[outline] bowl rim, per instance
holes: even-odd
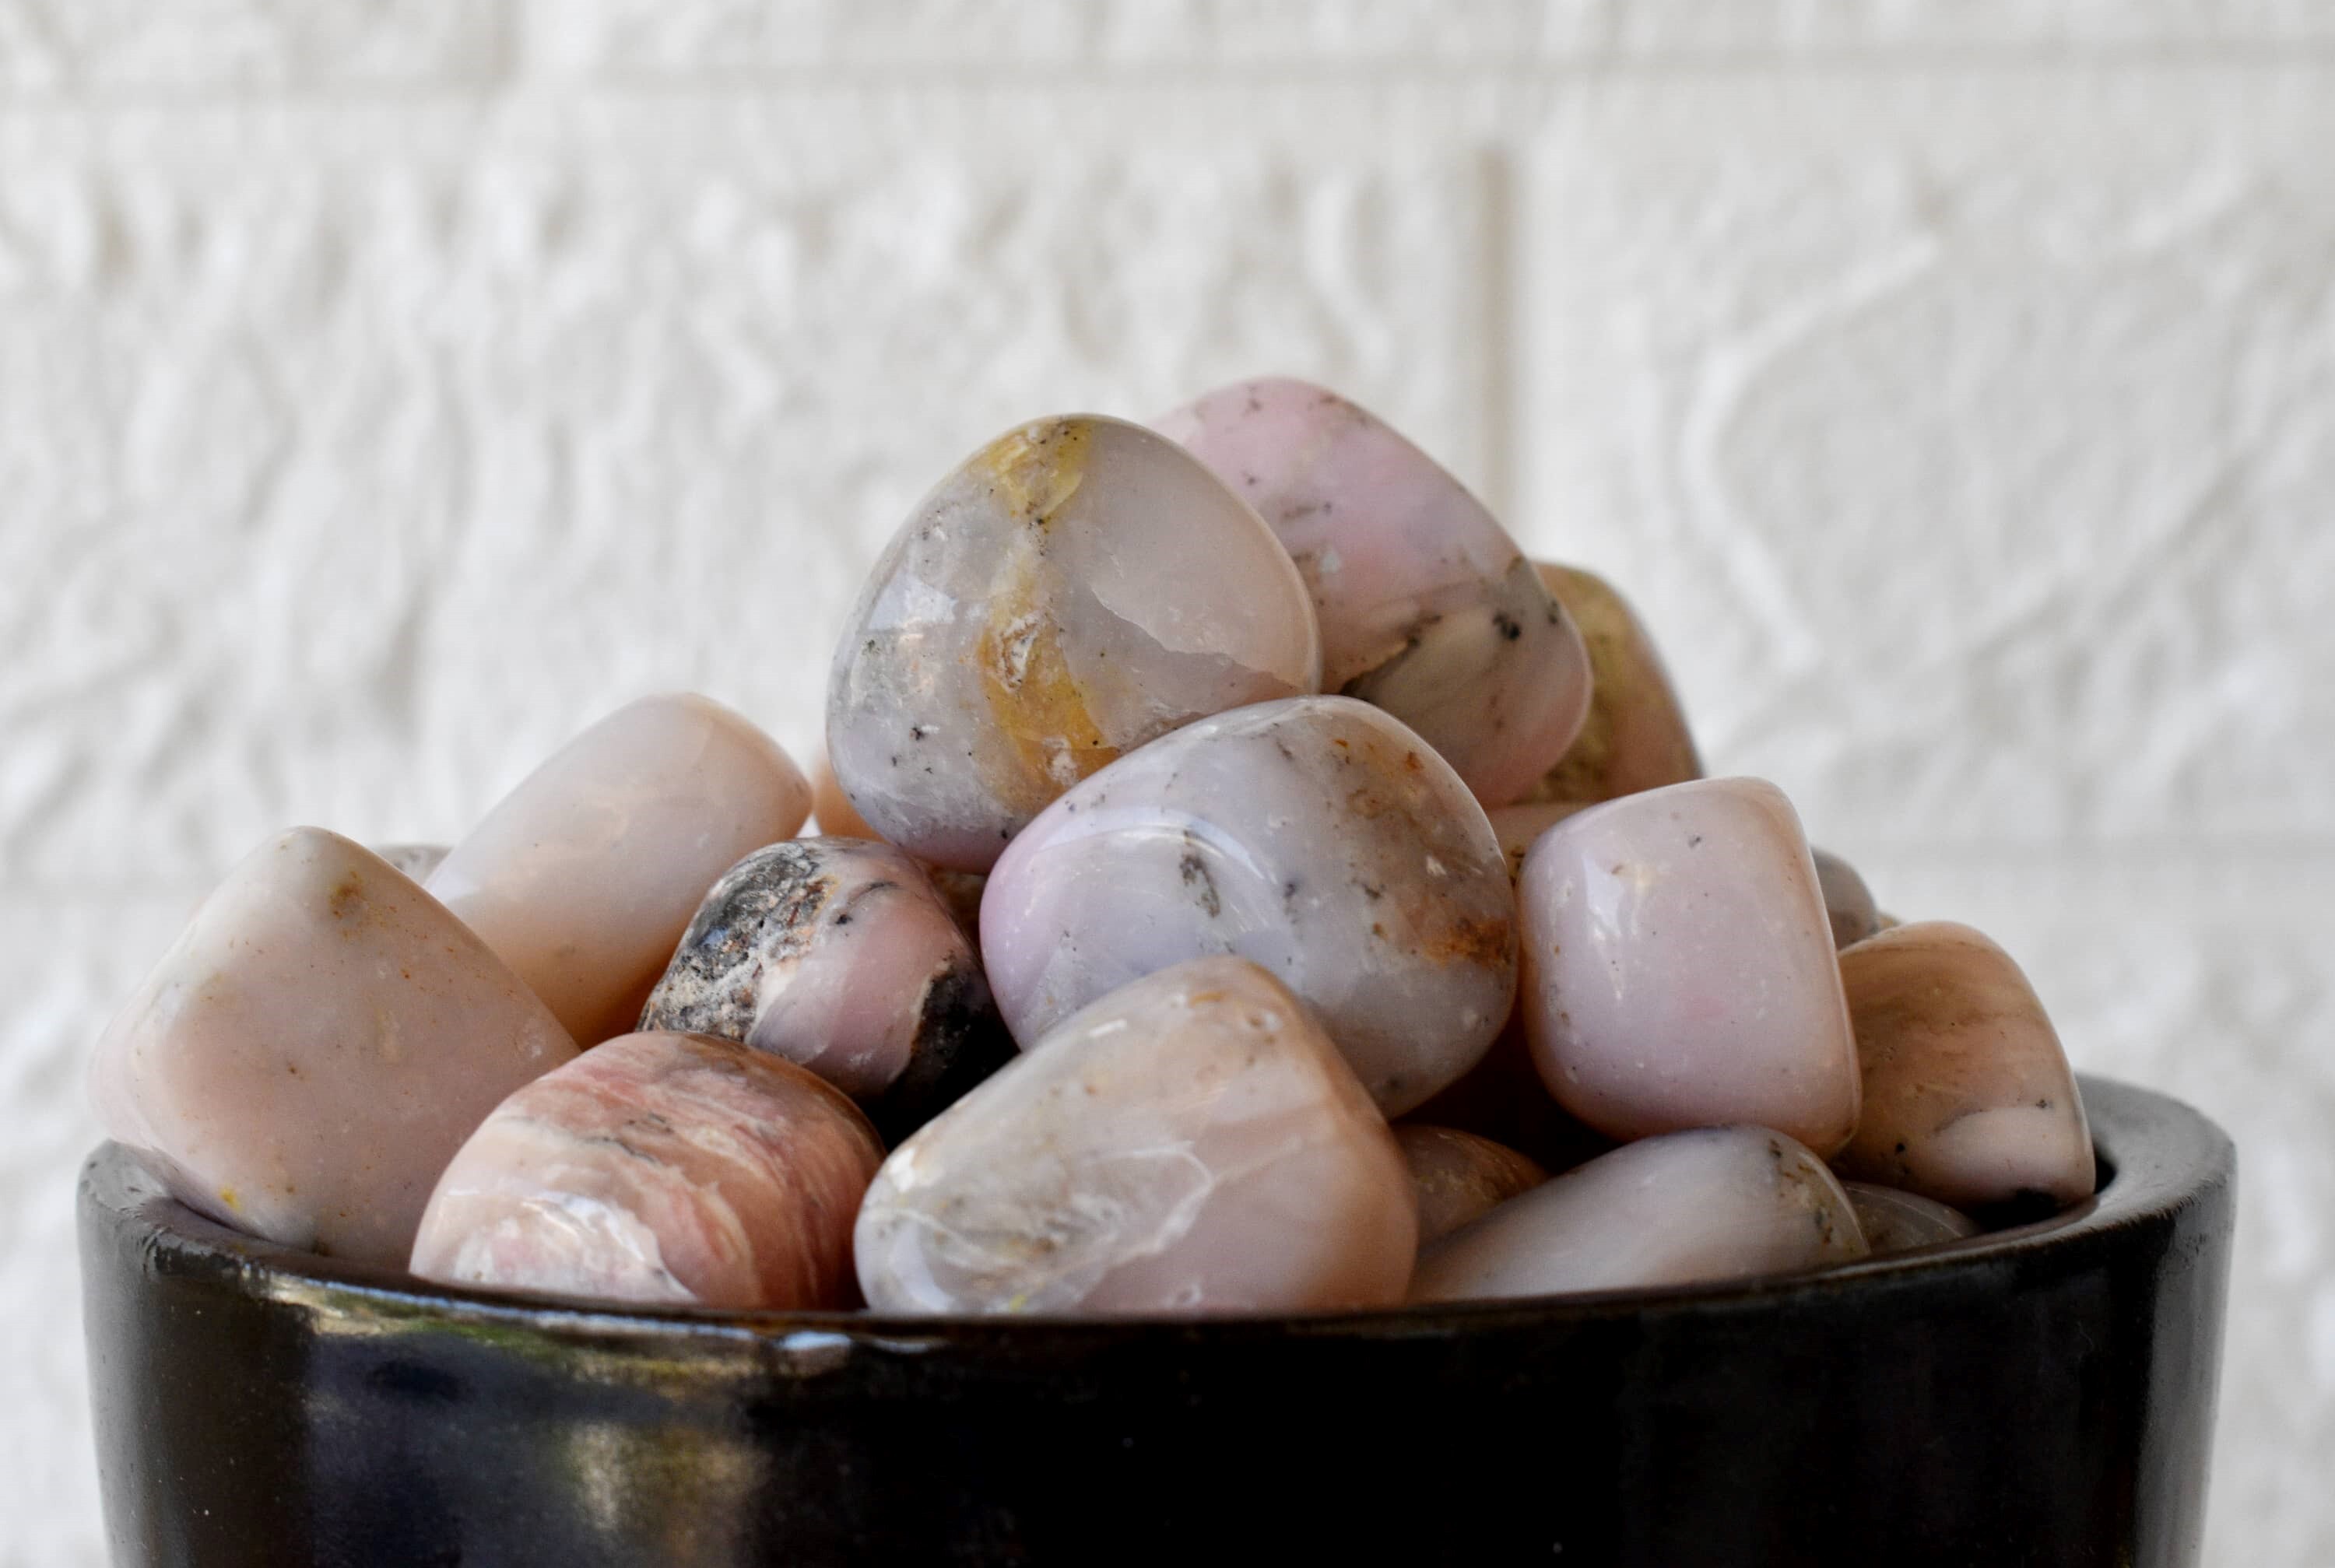
[[[1026,1348],[1038,1334],[1062,1345],[1148,1338],[1234,1341],[1261,1337],[1400,1339],[1571,1321],[1782,1311],[1891,1290],[1945,1289],[1991,1270],[2059,1272],[2089,1266],[2136,1232],[2157,1232],[2234,1180],[2235,1153],[2228,1136],[2203,1113],[2171,1097],[2112,1079],[2078,1075],[2101,1179],[2093,1196],[2048,1218],[1960,1240],[1816,1271],[1685,1286],[1638,1287],[1536,1297],[1291,1313],[1073,1316],[1058,1314],[915,1316],[856,1311],[741,1311],[693,1306],[622,1307],[545,1295],[492,1292],[422,1282],[402,1271],[335,1259],[236,1233],[177,1202],[133,1148],[107,1141],[86,1157],[78,1186],[83,1214],[135,1241],[147,1271],[201,1277],[228,1293],[311,1313],[528,1332],[567,1341],[751,1341],[790,1351],[907,1350],[988,1340]]]

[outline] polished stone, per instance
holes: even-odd
[[[1549,828],[1586,808],[1584,803],[1572,802],[1530,803],[1496,808],[1487,814],[1508,864],[1512,879],[1521,876],[1522,865],[1533,843]]]
[[[1844,951],[1838,958],[1863,1067],[1865,1115],[1854,1139],[1836,1160],[1844,1176],[1913,1191],[1959,1208],[1979,1210],[2000,1205],[2035,1209],[2060,1208],[2091,1195],[2095,1179],[2094,1158],[2084,1110],[2069,1064],[2042,1004],[2014,960],[1978,931],[1950,922],[1922,922],[1894,927]]]
[[[1516,1197],[1421,1253],[1410,1298],[1421,1302],[1526,1297],[1610,1289],[1684,1285],[1757,1277],[1831,1266],[1868,1253],[1850,1201],[1820,1158],[1790,1137],[1759,1128],[1733,1127],[1675,1132],[1629,1144]]]
[[[1262,964],[1310,1004],[1388,1115],[1416,1106],[1473,1066],[1509,1013],[1515,989],[1514,898],[1505,863],[1485,815],[1450,769],[1388,713],[1347,697],[1306,697],[1255,706],[1197,722],[1121,760],[1063,796],[1016,838],[993,873],[982,907],[982,954],[1001,1009],[1017,1039],[1028,1043],[1082,1006],[1138,976],[1205,953],[1235,953]]]
[[[836,653],[828,699],[827,739],[835,772],[856,811],[884,837],[952,870],[986,871],[1011,836],[1064,790],[1131,750],[1206,714],[1319,689],[1322,648],[1312,608],[1293,564],[1254,511],[1182,448],[1138,425],[1090,415],[1036,421],[1001,436],[959,467],[919,504],[877,565]]]
[[[867,1192],[857,1229],[858,1277],[875,1310],[915,1313],[1210,1313],[1381,1306],[1401,1300],[1415,1252],[1418,1222],[1410,1181],[1398,1145],[1341,1056],[1293,994],[1258,966],[1219,956],[1180,964],[1134,982],[1071,1018],[895,1150]]]
[[[1836,947],[1843,949],[1879,932],[1881,918],[1873,895],[1860,874],[1846,859],[1817,847],[1811,850]]]
[[[812,818],[819,835],[871,840],[881,837],[863,819],[843,792],[824,750],[815,755],[809,775],[812,790]]]
[[[1874,1255],[1890,1254],[1960,1239],[1979,1234],[1976,1222],[1955,1208],[1915,1194],[1869,1183],[1851,1181],[1843,1184],[1857,1215],[1860,1227]]]
[[[1738,1122],[1777,1128],[1827,1156],[1846,1142],[1858,1122],[1859,1070],[1828,920],[1808,849],[1790,803],[1771,785],[1753,779],[1697,780],[1613,799],[1565,819],[1536,840],[1518,882],[1525,979],[1519,1001],[1539,1070],[1553,1096],[1586,1123],[1617,1138]]]
[[[1446,758],[1487,807],[1521,799],[1571,746],[1591,706],[1591,670],[1581,635],[1509,535],[1459,482],[1413,444],[1359,406],[1321,387],[1283,377],[1229,384],[1156,421],[1230,483],[1274,528],[1303,574],[1322,625],[1324,689],[1361,698],[1390,711]]]
[[[145,1153],[182,1203],[238,1230],[290,1245],[389,1266],[402,1266],[432,1183],[464,1139],[509,1092],[574,1057],[576,1046],[535,994],[471,933],[406,876],[354,842],[305,827],[278,836],[234,867],[102,1034],[92,1069],[92,1090],[108,1135]]]
[[[995,1011],[971,939],[918,862],[894,846],[847,837],[812,837],[770,845],[745,857],[712,885],[641,1016],[640,1029],[714,1034],[797,1062],[855,1098],[888,1135],[910,1131],[1011,1055],[1013,1048]]]
[[[1467,1224],[1499,1205],[1548,1179],[1548,1173],[1536,1162],[1516,1150],[1474,1134],[1448,1128],[1409,1121],[1393,1128],[1410,1174],[1419,1208],[1419,1245],[1423,1246]]]
[[[761,1310],[832,1309],[856,1305],[851,1254],[852,1217],[884,1151],[873,1130],[844,1095],[801,1068],[729,1041],[672,1032],[640,1032],[608,1041],[510,1096],[460,1148],[438,1183],[412,1253],[412,1272],[424,1279],[480,1289],[599,1301]]]
[[[744,853],[796,834],[810,808],[810,786],[783,750],[736,712],[699,695],[673,694],[645,698],[620,709],[570,740],[499,801],[431,874],[426,886],[536,990],[580,1043],[590,1044],[629,1031],[709,885]]]
[[[1544,563],[1538,566],[1540,580],[1581,631],[1593,674],[1592,701],[1581,731],[1561,760],[1535,785],[1528,799],[1587,804],[1703,777],[1702,766],[1678,696],[1652,640],[1629,604],[1607,581],[1587,571]]]

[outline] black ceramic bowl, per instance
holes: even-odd
[[[1756,1284],[1281,1320],[1008,1321],[594,1311],[443,1291],[237,1237],[173,1203],[124,1150],[101,1147],[84,1169],[80,1199],[86,1315],[104,1506],[117,1564],[765,1564],[1245,1563],[1984,1565],[2192,1563],[2197,1553],[2232,1224],[2233,1148],[2210,1121],[2165,1097],[2097,1079],[2083,1085],[2106,1179],[2097,1199],[2051,1221],[1915,1255]]]

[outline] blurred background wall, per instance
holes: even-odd
[[[809,750],[833,629],[879,542],[945,467],[1018,417],[1083,408],[1141,417],[1219,381],[1274,369],[1324,380],[1380,410],[1474,484],[1534,552],[1610,572],[1662,636],[1715,769],[1772,777],[1898,914],[1978,923],[2027,963],[2078,1062],[2191,1097],[2240,1138],[2243,1214],[2214,1496],[2213,1563],[2324,1568],[2335,1553],[2335,6],[2311,3],[1332,0],[0,0],[0,1563],[98,1563],[70,1224],[73,1166],[95,1137],[79,1080],[91,1036],[217,874],[274,828],[309,820],[370,839],[453,837],[552,745],[622,699],[659,687],[706,690]]]

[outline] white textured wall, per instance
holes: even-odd
[[[273,828],[314,820],[369,838],[451,836],[550,745],[627,695],[696,686],[808,743],[832,627],[878,541],[943,468],[1015,417],[1081,406],[1140,416],[1219,379],[1281,368],[1344,387],[1443,453],[1534,548],[1615,574],[1663,635],[1715,766],[1774,777],[1902,914],[1972,919],[2025,960],[2081,1065],[2175,1089],[2222,1118],[2243,1148],[2243,1223],[2214,1498],[2214,1563],[2306,1568],[2335,1559],[2335,5],[2160,0],[1488,2],[1106,0],[0,0],[0,1102],[15,1112],[0,1153],[0,1563],[98,1562],[69,1224],[73,1168],[94,1136],[78,1081],[89,1038],[213,876]]]

